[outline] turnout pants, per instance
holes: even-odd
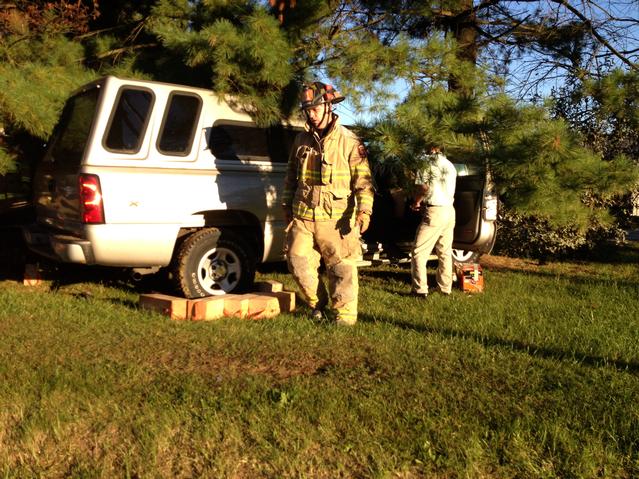
[[[291,223],[287,238],[287,260],[289,269],[300,289],[302,297],[311,308],[321,309],[328,305],[329,295],[332,308],[335,312],[337,320],[348,323],[355,323],[357,319],[358,277],[356,262],[361,258],[361,248],[358,229],[348,224],[342,226],[343,220],[309,221],[296,218]],[[319,274],[320,260],[324,260],[328,281],[328,294]]]
[[[440,291],[444,293],[450,293],[452,288],[452,247],[455,222],[455,211],[453,206],[440,206],[438,207],[428,207],[424,219],[420,224],[417,230],[412,252],[411,268],[412,278],[412,291],[421,294],[428,294],[427,275],[427,261],[434,248],[438,259],[438,264],[436,280]]]

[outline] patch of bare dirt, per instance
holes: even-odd
[[[540,271],[544,268],[537,261],[528,259],[514,258],[504,256],[490,255],[484,255],[480,258],[480,262],[483,267],[489,270],[498,271],[513,271],[536,272]]]
[[[601,270],[602,264],[594,262],[580,261],[576,260],[570,261],[552,261],[540,263],[539,261],[535,260],[492,255],[485,255],[480,258],[481,265],[486,269],[492,271],[507,271],[529,273],[541,273],[575,277],[588,277],[601,275]]]
[[[242,358],[210,355],[204,356],[197,354],[197,361],[195,357],[177,358],[171,354],[161,358],[158,365],[171,370],[178,368],[184,372],[190,372],[198,374],[217,376],[219,380],[232,379],[247,375],[261,375],[268,376],[278,382],[285,381],[293,377],[322,374],[335,365],[333,361],[309,356],[290,357],[286,356],[280,357],[265,357],[260,360],[248,361]]]

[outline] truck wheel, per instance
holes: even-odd
[[[452,250],[453,261],[460,263],[476,263],[481,255],[480,253],[468,250],[456,249]]]
[[[178,289],[188,298],[195,298],[228,293],[237,293],[247,291],[253,283],[255,274],[255,255],[240,236],[229,230],[219,230],[215,228],[207,228],[194,233],[183,242],[177,254],[174,273]]]

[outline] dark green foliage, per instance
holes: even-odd
[[[433,144],[443,145],[447,154],[453,161],[489,165],[502,201],[522,214],[542,216],[555,225],[576,225],[583,231],[591,221],[606,222],[606,210],[596,210],[583,198],[596,192],[602,199],[624,193],[636,182],[637,172],[633,163],[622,155],[606,162],[583,146],[583,139],[563,121],[551,119],[546,109],[533,106],[521,107],[505,96],[487,96],[470,98],[440,87],[413,92],[405,102],[397,108],[393,115],[373,126],[371,138],[382,162],[406,171],[407,187],[411,182],[410,173],[421,167],[424,151]]]
[[[284,102],[283,94],[294,77],[290,61],[292,49],[278,22],[267,9],[251,1],[227,2],[223,1],[194,2],[162,0],[155,4],[146,29],[156,37],[169,54],[174,53],[182,59],[188,69],[195,69],[200,72],[209,70],[208,86],[219,93],[234,95],[239,102],[250,105],[250,111],[259,124],[268,124],[281,118],[281,107]]]
[[[616,71],[598,81],[575,78],[569,85],[552,91],[552,111],[555,116],[563,118],[575,129],[582,133],[585,143],[595,151],[602,154],[605,159],[611,159],[619,155],[625,155],[635,160],[639,160],[639,136],[636,132],[639,128],[639,73]]]
[[[444,145],[450,158],[456,161],[473,162],[489,165],[503,202],[521,214],[542,217],[555,226],[574,227],[583,234],[592,223],[610,223],[610,218],[603,203],[630,190],[639,176],[631,157],[617,154],[603,157],[600,151],[591,149],[579,132],[572,131],[571,124],[552,117],[547,108],[519,103],[501,93],[500,81],[486,74],[496,65],[483,54],[503,56],[506,67],[510,59],[533,51],[552,60],[550,68],[540,59],[537,65],[545,71],[556,71],[556,66],[587,78],[583,63],[604,38],[614,38],[614,30],[601,23],[590,23],[577,12],[559,7],[549,16],[542,5],[528,9],[520,21],[511,22],[522,12],[485,3],[472,12],[469,2],[452,1],[440,6],[417,0],[396,2],[354,1],[340,3],[361,8],[346,9],[361,29],[341,28],[350,34],[380,41],[379,50],[394,51],[393,58],[405,68],[396,68],[392,60],[375,62],[368,70],[353,68],[374,82],[385,83],[387,78],[381,70],[386,67],[405,83],[409,92],[401,104],[372,125],[371,143],[382,167],[393,171],[410,186],[412,172],[420,166],[425,148],[434,143]],[[619,111],[625,118],[637,110],[629,100],[636,83],[630,78],[615,73],[591,86],[605,98],[610,112]],[[478,30],[488,41],[480,52],[467,43],[466,28],[481,24]],[[330,73],[348,81],[357,74],[345,67],[343,75],[338,68]],[[599,206],[584,200],[595,195],[601,199]],[[404,44],[411,45],[406,55],[399,54]],[[388,103],[388,97],[377,95],[378,103]],[[593,36],[593,27],[600,28],[601,37]],[[357,17],[354,11],[365,11],[368,16]],[[608,42],[604,55],[610,55]],[[358,65],[352,61],[345,65]]]
[[[617,161],[624,161],[630,170],[639,171],[639,117],[638,113],[639,81],[638,73],[615,70],[610,75],[598,80],[583,80],[576,77],[571,85],[554,91],[552,109],[554,115],[563,119],[575,130],[581,133],[584,144],[602,157],[605,164]],[[634,227],[632,203],[639,190],[639,183],[629,183],[627,188],[621,190],[615,195],[605,195],[602,191],[595,189],[584,197],[584,202],[591,208],[608,211],[614,219],[614,228],[628,229]]]
[[[545,218],[531,215],[523,215],[511,210],[502,208],[499,216],[497,240],[493,252],[495,254],[536,259],[543,261],[550,259],[585,258],[594,259],[605,258],[606,254],[625,241],[625,232],[617,226],[595,222],[591,223],[585,229],[569,224],[565,226],[554,225]]]
[[[33,162],[33,158],[22,157],[30,142],[46,139],[54,126],[65,99],[77,87],[93,78],[94,74],[82,67],[83,49],[79,44],[67,38],[68,34],[84,31],[90,10],[79,7],[74,9],[62,4],[56,5],[40,2],[15,2],[14,6],[4,7],[0,16],[0,28],[2,32],[0,39],[0,127],[8,137],[0,143],[0,173],[14,167],[13,161]],[[19,138],[25,139],[25,144],[20,145]]]

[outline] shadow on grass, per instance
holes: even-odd
[[[375,317],[360,312],[358,316],[361,322],[378,323],[385,323],[399,328],[403,330],[436,335],[449,339],[460,339],[473,341],[487,348],[505,348],[520,353],[524,353],[536,358],[551,359],[562,361],[575,361],[581,364],[592,367],[612,367],[621,372],[628,372],[634,374],[639,374],[639,361],[627,361],[612,359],[575,352],[568,352],[557,348],[545,347],[514,340],[508,340],[496,337],[489,337],[467,332],[446,328],[438,328],[426,325],[411,323],[406,321]]]
[[[83,267],[77,266],[72,270],[65,269],[57,274],[57,279],[52,282],[49,290],[74,297],[81,300],[90,300],[102,303],[108,303],[130,309],[139,309],[139,300],[119,297],[107,296],[92,293],[91,288],[81,288],[87,284],[94,285],[99,284],[109,288],[113,288],[137,295],[156,293],[171,295],[177,294],[168,279],[159,274],[146,276],[139,280],[133,281],[130,275],[126,270],[111,269],[104,267]]]
[[[581,259],[581,261],[593,263],[608,264],[613,264],[617,265],[622,264],[639,264],[639,242],[634,241],[632,242],[628,242],[622,245],[607,245],[598,250],[587,257]]]
[[[34,260],[33,256],[28,251],[24,243],[21,230],[19,226],[9,225],[2,225],[0,228],[0,280],[9,280],[22,281],[26,264]]]
[[[285,274],[289,273],[286,261],[282,260],[277,262],[257,264],[257,271],[264,274],[275,273],[280,273]]]
[[[601,277],[597,272],[580,270],[580,263],[574,263],[564,266],[564,270],[557,271],[535,264],[531,266],[531,261],[512,258],[503,258],[506,260],[497,263],[493,260],[482,267],[486,273],[515,273],[524,274],[531,277],[546,278],[554,280],[558,277],[565,281],[575,285],[596,285],[609,286],[613,285],[625,288],[636,289],[639,296],[639,282],[631,280],[619,280],[611,278]],[[399,266],[385,269],[365,268],[360,269],[360,284],[364,283],[367,278],[399,283],[399,287],[403,283],[406,289],[410,291],[411,283],[411,272],[409,266]],[[429,262],[428,268],[427,279],[430,288],[436,288],[436,262]],[[388,293],[398,294],[397,287],[387,288],[383,286],[377,286]],[[639,278],[639,257],[637,257],[638,268],[637,273]]]
[[[623,280],[601,277],[598,273],[579,270],[579,264],[573,264],[570,271],[558,271],[523,268],[515,266],[498,266],[492,265],[483,269],[488,272],[505,273],[515,273],[524,274],[528,276],[554,280],[559,278],[575,285],[584,285],[589,284],[596,285],[609,286],[613,285],[631,289],[637,289],[639,295],[639,282],[632,280]],[[637,273],[639,276],[639,267]]]
[[[411,272],[410,267],[400,266],[381,270],[379,269],[373,269],[363,268],[359,270],[360,279],[370,278],[386,280],[392,280],[405,283],[410,287],[411,281]]]
[[[635,264],[639,264],[639,241],[634,241],[619,245],[606,245],[594,251],[587,255],[583,254],[570,258],[548,258],[547,261],[522,257],[513,257],[496,255],[494,254],[482,256],[480,263],[486,262],[489,267],[499,269],[503,268],[510,269],[522,269],[526,271],[547,267],[555,262],[576,266],[584,264],[614,265]]]

